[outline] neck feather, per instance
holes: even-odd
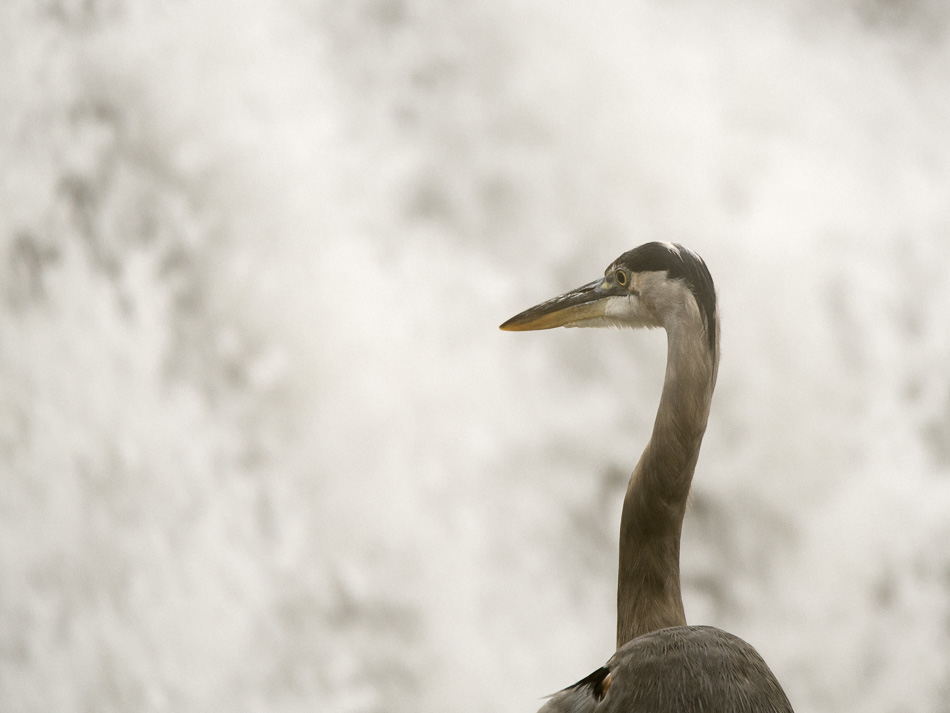
[[[686,624],[680,589],[679,564],[680,537],[688,494],[705,430],[718,367],[718,343],[711,348],[700,325],[686,319],[667,325],[668,353],[665,381],[652,435],[630,479],[624,502],[621,521],[618,595],[617,648],[634,637],[662,628]]]

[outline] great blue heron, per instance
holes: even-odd
[[[628,484],[621,517],[618,587],[617,651],[603,667],[551,698],[541,710],[546,713],[627,712],[791,713],[792,709],[779,683],[754,648],[739,638],[715,628],[687,626],[680,592],[679,555],[682,524],[688,495],[708,417],[719,361],[719,323],[715,287],[703,259],[678,244],[651,242],[623,254],[606,269],[604,277],[524,311],[501,325],[503,330],[520,331],[567,327],[600,327],[665,328],[668,340],[666,375],[653,432]]]

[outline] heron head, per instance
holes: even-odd
[[[716,342],[716,297],[712,279],[702,258],[683,246],[671,243],[651,242],[624,253],[606,269],[603,277],[524,311],[503,323],[500,328],[507,331],[522,331],[546,329],[557,327],[622,327],[641,328],[668,327],[672,321],[694,311],[700,317],[712,347]]]

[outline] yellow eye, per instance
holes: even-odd
[[[628,283],[629,276],[625,270],[620,269],[615,272],[615,278],[617,282],[620,286],[625,287]]]

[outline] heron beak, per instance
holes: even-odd
[[[520,313],[500,325],[500,329],[507,331],[525,331],[549,329],[562,326],[570,327],[577,326],[584,326],[584,323],[604,319],[608,298],[612,295],[605,288],[604,279],[598,279],[574,290],[544,302]]]

